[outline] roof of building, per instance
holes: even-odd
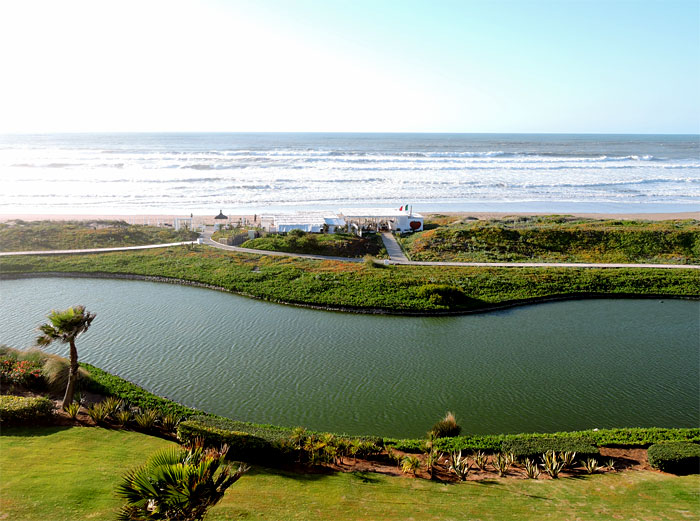
[[[345,225],[345,220],[333,214],[306,212],[308,213],[303,213],[276,215],[272,216],[272,217],[276,226],[285,225],[319,224],[320,225],[326,224],[330,225],[341,226]]]
[[[228,219],[228,217],[222,213],[222,210],[220,210],[220,213],[213,219]]]

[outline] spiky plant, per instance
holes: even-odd
[[[617,470],[617,463],[613,458],[609,458],[604,465],[605,470],[607,471],[611,471],[613,472]]]
[[[159,415],[157,411],[153,409],[148,409],[139,414],[135,415],[134,420],[138,426],[142,429],[146,430],[150,429],[154,427],[158,419]]]
[[[163,429],[167,432],[174,432],[181,419],[177,414],[173,413],[168,413],[161,418],[161,422]]]
[[[123,404],[122,400],[118,398],[113,396],[109,396],[102,402],[102,406],[106,409],[108,415],[114,415],[117,411],[117,410],[121,408]]]
[[[509,454],[501,453],[497,453],[492,457],[491,463],[494,468],[498,473],[499,477],[503,477],[508,471],[512,463],[511,459]]]
[[[404,473],[411,473],[415,476],[417,472],[420,468],[421,463],[419,458],[410,455],[406,455],[402,460],[401,468]]]
[[[537,465],[535,461],[531,460],[530,458],[526,458],[524,463],[524,467],[526,474],[527,478],[532,479],[537,479],[540,474],[539,466]]]
[[[596,472],[602,468],[598,465],[598,461],[594,458],[587,458],[583,463],[584,468],[588,474],[592,474]]]
[[[435,448],[431,446],[430,450],[426,453],[425,464],[427,470],[431,479],[433,478],[434,474],[435,468],[439,462],[442,456],[442,453],[438,452]]]
[[[118,424],[123,426],[127,425],[132,418],[132,414],[130,410],[126,409],[115,412],[114,416]]]
[[[473,454],[474,463],[481,471],[485,470],[488,463],[488,458],[486,453],[480,450]]]
[[[390,460],[394,462],[396,464],[397,468],[400,468],[401,462],[403,458],[403,455],[396,451],[391,447],[387,447],[387,454]]]
[[[75,341],[80,335],[88,330],[96,314],[85,311],[85,306],[75,306],[62,311],[52,310],[48,316],[49,322],[38,327],[41,334],[37,339],[37,344],[44,347],[56,340],[70,345],[70,366],[67,385],[62,404],[64,408],[72,404],[78,373],[78,356]]]
[[[224,446],[219,450],[204,450],[201,442],[185,448],[166,448],[152,455],[143,466],[128,472],[117,487],[117,495],[126,500],[126,504],[122,508],[117,517],[121,521],[161,520],[168,521],[199,521],[203,519],[208,509],[220,501],[226,490],[248,471],[249,467],[242,465],[235,469],[230,465],[223,464],[228,447]]]
[[[472,468],[469,462],[467,457],[462,457],[461,451],[457,452],[451,452],[449,460],[449,470],[453,472],[457,476],[460,481],[464,481],[467,479],[468,475]]]
[[[87,409],[87,412],[91,419],[97,424],[101,424],[106,420],[108,416],[108,412],[106,408],[101,404],[94,404]]]
[[[65,410],[71,419],[76,419],[80,409],[80,403],[76,402],[73,402],[67,406]]]
[[[575,462],[576,452],[568,452],[568,451],[560,454],[562,462],[564,463],[564,469],[571,468]]]
[[[564,467],[564,463],[561,459],[557,457],[557,453],[554,451],[546,451],[542,456],[542,466],[547,474],[554,479],[558,478],[560,473]]]

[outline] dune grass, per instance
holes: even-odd
[[[495,220],[480,220],[468,219],[451,222],[442,217],[426,222],[426,231],[404,236],[399,240],[411,260],[424,261],[503,262],[570,262],[696,264],[700,263],[700,221],[692,220],[643,221],[629,220],[601,220],[578,218],[567,216],[540,216],[536,217],[507,217]]]
[[[304,474],[254,467],[252,471],[230,488],[222,502],[213,509],[207,519],[211,521],[242,519],[309,520],[453,520],[470,519],[493,520],[537,519],[548,520],[577,519],[694,519],[700,515],[700,475],[679,477],[655,472],[625,472],[565,479],[535,481],[509,478],[458,484],[444,484],[423,480],[366,473]],[[80,427],[4,428],[0,441],[0,518],[21,521],[112,519],[121,503],[114,493],[115,486],[126,470],[143,463],[150,454],[172,442],[132,432]]]
[[[380,258],[388,258],[387,252],[379,235],[369,235],[362,237],[347,233],[321,234],[298,232],[291,232],[284,235],[269,235],[247,241],[241,245],[242,247],[262,250],[346,257],[362,257],[370,255]]]
[[[16,220],[0,223],[0,251],[31,251],[102,248],[160,244],[195,240],[199,234],[187,230],[175,231],[171,229],[152,226],[130,225],[123,221],[105,220],[83,221],[28,221]]]
[[[654,295],[700,297],[700,271],[638,268],[593,269],[579,268],[508,268],[429,266],[380,266],[373,264],[277,257],[234,253],[205,246],[181,246],[143,251],[133,251],[71,256],[21,256],[0,258],[0,275],[43,272],[68,272],[124,274],[172,278],[218,286],[227,290],[275,302],[297,303],[325,307],[386,310],[392,312],[462,311],[484,309],[504,303],[562,295]],[[454,298],[446,299],[433,298],[434,289],[448,285]]]

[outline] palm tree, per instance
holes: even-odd
[[[38,345],[45,346],[56,340],[70,344],[70,366],[67,386],[62,405],[63,409],[72,403],[78,374],[78,356],[75,341],[78,336],[88,330],[96,314],[85,311],[85,306],[75,306],[62,311],[52,310],[48,316],[49,322],[40,326],[38,330],[42,333],[37,339]]]
[[[200,439],[195,444],[184,448],[177,447],[164,449],[152,455],[144,465],[127,473],[117,488],[117,495],[127,500],[117,517],[120,521],[166,520],[171,521],[198,521],[203,519],[208,509],[220,501],[226,490],[242,476],[249,468],[241,464],[236,471],[229,465],[222,464],[228,448],[224,446],[220,450],[204,449]]]

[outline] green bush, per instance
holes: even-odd
[[[434,424],[429,433],[431,435],[435,438],[440,438],[455,437],[459,435],[461,431],[461,427],[457,424],[455,416],[451,412],[447,412],[444,418]]]
[[[465,304],[468,300],[468,298],[461,289],[455,286],[444,284],[426,284],[419,287],[416,293],[419,298],[428,300],[430,303],[440,307],[448,308]]]
[[[669,442],[652,445],[648,450],[648,459],[651,466],[665,472],[682,475],[692,474],[696,474],[700,473],[700,445],[695,443],[683,442]]]
[[[291,434],[291,429],[287,430],[277,427],[258,426],[237,421],[199,416],[180,422],[177,428],[177,436],[180,443],[191,444],[198,438],[203,438],[205,446],[219,447],[225,444],[229,446],[227,457],[232,460],[254,462],[269,462],[285,456],[282,441],[288,438]]]
[[[0,423],[7,425],[11,424],[34,423],[48,418],[53,414],[54,408],[53,402],[47,398],[41,397],[24,397],[9,395],[0,395]]]
[[[590,457],[595,457],[599,456],[599,449],[588,440],[584,439],[550,438],[544,437],[536,438],[505,440],[502,444],[502,452],[511,453],[518,459],[523,460],[527,458],[534,459],[549,451],[554,451],[558,453],[571,452],[576,452],[576,457],[579,461],[584,460]]]

